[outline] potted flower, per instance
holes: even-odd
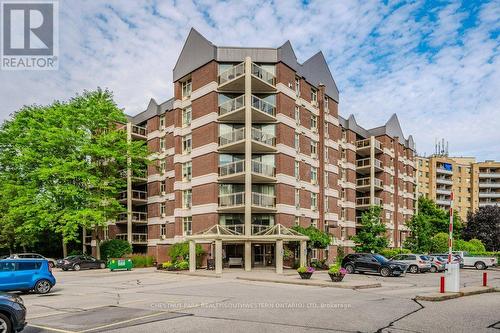
[[[336,263],[336,264],[331,265],[328,271],[328,273],[330,277],[333,282],[338,282],[342,281],[344,277],[347,273],[347,271],[345,268],[341,267],[340,263]]]
[[[309,267],[302,266],[298,268],[297,271],[302,279],[310,279],[315,270],[314,268],[309,266]]]

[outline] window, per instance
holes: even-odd
[[[40,262],[19,262],[18,264],[18,268],[17,270],[21,271],[32,270],[36,270],[40,269],[42,263]]]
[[[317,249],[312,249],[311,252],[311,260],[317,260],[317,251],[318,253]]]
[[[164,181],[161,181],[160,184],[160,192],[163,196],[163,193],[167,192],[166,191],[166,185]]]
[[[192,235],[192,217],[184,217],[182,218],[183,224],[183,235],[186,236]]]
[[[311,156],[313,157],[317,157],[317,142],[313,141],[311,141]]]
[[[294,221],[294,225],[296,226],[300,225],[300,218],[299,216],[295,216]]]
[[[182,126],[185,127],[190,125],[191,124],[192,116],[192,108],[189,106],[182,110]]]
[[[317,183],[318,185],[318,181],[317,168],[315,167],[311,167],[311,183],[316,185]]]
[[[160,215],[161,217],[165,217],[166,215],[166,202],[165,204],[164,202],[160,204]]]
[[[328,171],[325,171],[324,174],[324,187],[327,188],[329,187],[329,175]]]
[[[295,116],[296,124],[299,125],[300,125],[300,108],[299,106],[295,106]]]
[[[311,209],[315,211],[316,209],[317,211],[317,193],[311,193]]]
[[[192,175],[192,163],[190,160],[189,162],[183,163],[182,166],[182,182],[191,181]]]
[[[192,90],[192,83],[191,79],[185,80],[187,81],[182,82],[182,97],[183,99],[188,98],[190,97]]]
[[[191,208],[192,204],[192,190],[185,190],[183,191],[182,192],[182,208],[187,209]]]
[[[297,180],[300,180],[300,163],[299,161],[295,161],[295,164],[294,173]]]
[[[192,148],[192,138],[191,134],[189,134],[182,137],[182,152],[183,154],[187,154],[191,152]]]
[[[159,126],[161,130],[165,129],[165,115],[161,115],[159,119]]]
[[[325,163],[329,163],[329,148],[327,147],[325,147],[324,154]]]
[[[345,227],[341,227],[341,239],[344,240],[347,238],[347,231]]]
[[[294,144],[296,151],[299,152],[300,150],[300,135],[299,133],[295,133]]]
[[[346,209],[347,208],[343,207],[341,209],[340,215],[340,219],[344,221],[345,221],[346,217]]]
[[[342,134],[341,132],[342,136],[342,140],[344,141],[347,141],[347,131],[344,129],[342,129]]]
[[[328,234],[329,234],[329,225],[327,221],[325,221],[324,224],[323,229],[324,229],[323,231]]]
[[[328,122],[325,121],[324,126],[324,136],[327,138],[329,138],[329,127]]]
[[[163,151],[165,150],[165,138],[160,138],[159,141],[160,146],[160,150]]]
[[[346,170],[342,168],[340,168],[340,177],[342,181],[346,181]]]
[[[324,105],[325,113],[329,113],[329,100],[328,96],[325,95],[324,100]]]
[[[161,159],[160,162],[160,173],[165,173],[166,171],[166,159]]]
[[[167,234],[167,228],[166,224],[161,224],[160,227],[160,236],[166,236]]]
[[[329,213],[329,200],[328,196],[325,196],[324,201],[324,208],[326,213]]]
[[[317,116],[313,114],[311,116],[311,130],[316,131],[317,131],[318,128],[317,127],[318,123],[317,125]]]
[[[300,189],[295,189],[295,205],[297,209],[300,208]]]
[[[315,88],[311,88],[311,102],[313,105],[317,105],[317,90]]]
[[[315,227],[316,228],[317,228],[317,224],[318,220],[316,219],[311,219],[311,226]]]
[[[346,160],[346,149],[342,148],[340,148],[340,152],[341,158],[342,160]]]
[[[300,96],[300,79],[301,78],[297,77],[295,79],[295,90],[296,96]]]
[[[346,189],[344,188],[342,188],[340,194],[340,196],[341,200],[345,200],[346,196]]]

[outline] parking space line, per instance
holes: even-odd
[[[60,329],[43,326],[33,324],[29,324],[28,322],[28,326],[31,327],[46,330],[54,332],[65,333],[80,333],[77,331],[73,331]]]
[[[88,329],[81,331],[80,332],[80,333],[89,332],[102,329],[111,327],[131,322],[149,318],[165,314],[165,312],[160,312],[152,314],[143,316],[130,319],[114,323],[101,326]]]

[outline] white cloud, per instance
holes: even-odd
[[[114,1],[60,2],[60,70],[56,72],[0,72],[0,120],[24,104],[46,104],[55,99],[65,99],[84,89],[93,89],[98,86],[112,89],[118,104],[132,114],[144,110],[150,97],[162,101],[172,96],[172,70],[189,29],[193,26],[216,45],[277,46],[290,39],[299,59],[303,61],[321,49],[326,56],[341,93],[341,115],[355,114],[361,124],[368,127],[381,125],[394,113],[398,114],[405,134],[413,134],[420,153],[432,153],[435,137],[449,139],[451,153],[458,155],[473,155],[481,159],[500,159],[500,112],[499,108],[500,74],[498,31],[500,6],[495,0],[482,5],[473,26],[463,28],[468,12],[453,4],[425,9],[423,0],[406,4],[376,1],[314,1],[308,6],[283,0],[268,1],[179,1]]]

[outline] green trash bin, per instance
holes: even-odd
[[[133,267],[133,264],[131,259],[125,258],[113,258],[108,260],[108,267],[110,271],[119,270],[126,270],[130,271]]]

